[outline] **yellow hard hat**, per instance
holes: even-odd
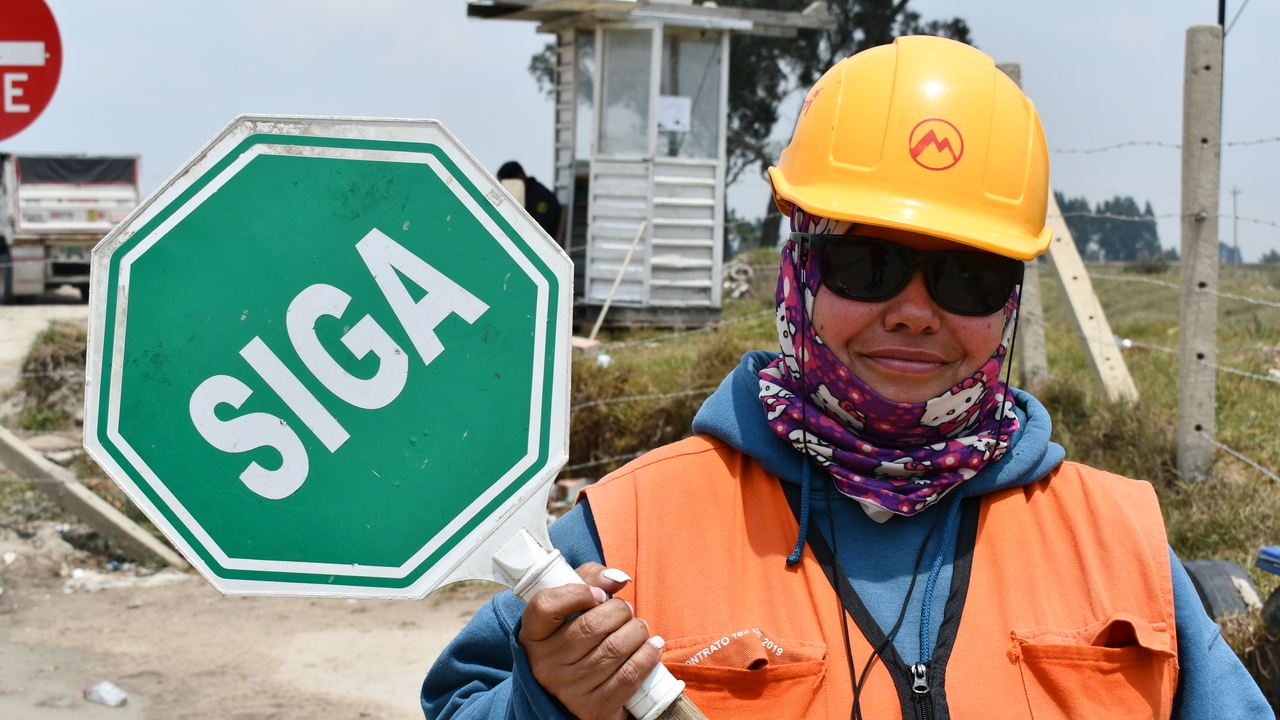
[[[1042,128],[1033,104],[985,53],[959,42],[930,36],[908,36],[844,59],[824,74],[806,96],[791,142],[768,172],[778,209],[789,216],[794,205],[821,217],[908,230],[940,237],[1016,259],[1029,260],[1046,251],[1052,231],[1044,225],[1048,187],[1048,155]]]

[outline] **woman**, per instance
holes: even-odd
[[[1185,573],[1169,548],[1151,486],[1064,461],[1042,404],[1001,381],[1016,317],[1022,263],[1046,250],[1047,153],[1034,107],[982,52],[948,40],[910,36],[844,60],[825,75],[806,97],[792,142],[770,174],[779,208],[791,217],[793,234],[783,252],[777,299],[780,353],[750,352],[697,414],[694,437],[651,452],[586,490],[584,500],[552,528],[552,539],[589,585],[540,592],[527,606],[504,592],[477,615],[436,664],[422,688],[427,717],[626,718],[623,704],[658,661],[686,683],[686,693],[709,718],[980,717],[1011,718],[1271,718],[1262,696],[1205,614]]]

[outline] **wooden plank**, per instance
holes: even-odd
[[[663,269],[708,269],[712,267],[712,260],[708,258],[693,258],[676,255],[655,255],[651,261],[651,266],[654,270]]]
[[[655,279],[651,279],[650,284],[654,287],[683,288],[688,289],[707,289],[711,287],[711,281],[700,279],[669,280]]]
[[[711,303],[711,299],[707,296],[707,292],[691,293],[681,293],[675,298],[666,297],[668,290],[659,287],[657,295],[650,300],[649,309],[656,311],[653,315],[655,319],[653,324],[664,325],[675,325],[698,324],[687,320],[679,320],[675,319],[657,320],[656,318],[665,317],[663,310],[676,310],[696,308],[705,308],[719,312],[719,308],[715,308]]]
[[[676,226],[699,227],[716,227],[715,219],[677,218],[654,218],[654,226]]]
[[[1068,227],[1054,196],[1050,192],[1046,222],[1053,230],[1053,238],[1047,255],[1067,302],[1069,312],[1079,333],[1083,339],[1086,356],[1098,381],[1112,400],[1137,401],[1138,392],[1121,354]]]
[[[654,240],[676,241],[681,243],[706,242],[711,242],[713,247],[719,242],[719,228],[711,225],[697,227],[679,226],[662,226],[654,227],[652,234]]]
[[[663,158],[655,160],[654,170],[655,180],[666,183],[703,183],[716,181],[716,164],[703,160],[683,160],[676,158]]]
[[[83,521],[99,534],[116,540],[124,551],[136,560],[146,560],[156,557],[179,569],[186,569],[190,566],[178,553],[143,529],[106,501],[85,487],[66,469],[50,461],[7,429],[0,426],[0,462],[24,480],[50,497],[65,510]]]
[[[644,160],[632,161],[606,160],[595,160],[594,175],[598,177],[605,176],[626,176],[642,178],[647,184],[649,178],[649,162]]]
[[[691,198],[669,197],[655,197],[653,200],[654,205],[669,206],[704,207],[715,207],[715,198]]]
[[[673,185],[697,185],[715,187],[718,181],[714,178],[688,177],[677,175],[654,175],[654,184]]]
[[[836,19],[828,14],[825,2],[820,4],[815,3],[810,6],[814,9],[800,12],[755,9],[751,8],[721,7],[702,5],[688,5],[682,6],[662,5],[662,12],[666,14],[719,19],[746,20],[761,25],[783,28],[810,29],[821,29],[825,27],[834,27]]]
[[[748,34],[776,34],[791,38],[797,29],[818,29],[835,26],[836,19],[828,13],[825,3],[815,3],[804,12],[794,12],[725,7],[662,4],[660,12],[664,17],[713,20],[744,20],[754,23]],[[553,33],[579,26],[591,26],[602,21],[626,21],[633,10],[658,11],[650,5],[631,2],[577,2],[562,0],[536,5],[527,9],[503,14],[502,19],[541,21],[537,33]]]
[[[713,246],[715,241],[708,239],[655,238],[652,242],[653,247],[703,248],[709,248]]]

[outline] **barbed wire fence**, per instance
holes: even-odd
[[[769,309],[749,313],[701,327],[630,340],[602,343],[598,352],[604,355],[630,349],[640,349],[655,348],[673,341],[716,332],[739,325],[772,317],[775,310]],[[715,391],[717,387],[703,387],[660,393],[647,393],[583,400],[570,406],[571,413],[590,408],[642,402],[649,402],[709,395]],[[570,464],[563,468],[560,474],[563,479],[566,474],[628,461],[649,452],[652,447],[639,451],[613,455]],[[579,355],[574,358],[574,363],[598,358],[591,355]],[[752,266],[753,270],[766,268],[776,270],[776,266],[770,265]]]
[[[1201,431],[1202,435],[1208,439],[1218,448],[1225,451],[1246,463],[1270,479],[1280,482],[1280,476],[1263,466],[1257,461],[1232,448]],[[1280,378],[1269,377],[1219,365],[1201,360],[1206,366],[1222,371],[1260,380],[1280,383]],[[1122,346],[1156,351],[1177,356],[1178,352],[1176,349],[1124,339],[1118,339]],[[1084,335],[1073,330],[1032,319],[1031,321],[1049,331],[1084,338]],[[1101,396],[1076,382],[1066,381],[1078,390],[1098,400],[1106,400]],[[1048,372],[1042,372],[1041,374],[1052,380],[1063,381],[1063,379]],[[1174,425],[1167,425],[1167,429],[1174,429]]]
[[[1183,263],[1179,265],[1179,273],[1185,282],[1187,277],[1202,279],[1197,283],[1173,283],[1154,279],[1089,272],[1090,279],[1111,282],[1136,282],[1173,289],[1180,293],[1180,306],[1204,307],[1193,293],[1202,292],[1214,297],[1247,303],[1260,307],[1280,308],[1280,303],[1274,300],[1234,293],[1223,292],[1208,286],[1217,284],[1204,282],[1205,267]],[[1184,352],[1154,344],[1142,343],[1116,337],[1116,342],[1122,348],[1152,350],[1179,358],[1173,368],[1176,382],[1184,381],[1183,374],[1190,371],[1180,364],[1198,361],[1200,365],[1212,371],[1210,378],[1226,374],[1270,384],[1280,384],[1280,358],[1276,359],[1268,375],[1261,374],[1211,361],[1198,351],[1193,359],[1189,350]],[[1084,217],[1133,222],[1152,222],[1162,219],[1178,219],[1182,221],[1182,232],[1186,234],[1189,218],[1198,221],[1227,219],[1280,229],[1280,222],[1266,219],[1239,215],[1233,206],[1231,213],[1210,213],[1204,210],[1190,213],[1151,213],[1148,204],[1148,212],[1141,215],[1124,215],[1108,212],[1071,211],[1062,213],[1063,220],[1074,217]],[[1183,467],[1181,455],[1186,434],[1197,435],[1219,450],[1226,452],[1252,467],[1273,481],[1280,481],[1275,472],[1267,468],[1255,459],[1215,438],[1198,423],[1194,425],[1194,433],[1189,433],[1192,425],[1179,421],[1179,468]],[[1123,151],[1134,148],[1147,147],[1182,150],[1182,144],[1155,140],[1131,140],[1090,148],[1056,148],[1051,151],[1061,155],[1091,155]],[[1217,130],[1207,131],[1200,125],[1195,125],[1197,133],[1207,133],[1200,141],[1205,147],[1220,153],[1227,148],[1246,147],[1280,143],[1280,136],[1275,136],[1235,141],[1224,141],[1216,134]],[[1192,347],[1186,342],[1199,343],[1204,342],[1205,327],[1183,328],[1188,334],[1194,330],[1199,334],[1186,336],[1179,347]],[[1187,109],[1183,119],[1185,132],[1190,123],[1201,122],[1199,117]],[[1218,344],[1215,330],[1208,330],[1208,342]],[[1193,193],[1194,202],[1209,202],[1207,196],[1202,197]],[[1183,182],[1187,181],[1186,157],[1184,153],[1183,164]],[[1211,418],[1218,412],[1216,407],[1207,410]],[[1219,167],[1215,159],[1212,172],[1219,173]],[[1047,329],[1061,332],[1062,328],[1045,327]],[[1188,58],[1193,50],[1189,39]],[[1192,459],[1187,462],[1194,464],[1201,461]],[[1185,393],[1180,390],[1180,403]],[[1216,317],[1211,327],[1216,328]],[[1219,181],[1215,178],[1214,187]],[[1222,401],[1212,400],[1215,404]],[[1254,314],[1256,324],[1258,316]],[[1192,178],[1196,177],[1193,170]]]
[[[585,462],[569,465],[562,469],[561,473],[573,472],[591,467],[632,460],[651,451],[647,449],[640,451],[593,460]]]
[[[1243,462],[1272,481],[1280,483],[1280,476],[1254,459],[1220,441],[1204,431],[1199,433],[1216,447]],[[1201,360],[1203,364],[1214,369],[1254,379],[1276,383],[1280,383],[1280,378],[1265,376],[1219,365]],[[1067,383],[1077,390],[1099,401],[1105,401],[1105,398],[1079,383],[1066,379],[1045,371],[1036,373],[1052,380]],[[1160,345],[1143,343],[1126,339],[1118,339],[1123,346],[1151,350],[1178,356],[1178,350]],[[1032,322],[1049,331],[1084,338],[1083,334],[1039,320],[1027,318]],[[1166,429],[1174,431],[1175,425],[1165,424]]]
[[[1123,215],[1111,213],[1104,213],[1081,211],[1062,212],[1061,217],[1065,218],[1072,217],[1089,217],[1137,222],[1147,222],[1162,219],[1180,218],[1183,214],[1177,213],[1166,213],[1147,215]],[[1280,222],[1225,213],[1218,213],[1211,216],[1221,219],[1234,219],[1272,227],[1280,228]],[[1194,215],[1199,219],[1209,218],[1209,214],[1202,213]]]
[[[773,314],[774,310],[765,310],[748,314],[702,327],[649,337],[632,340],[603,343],[600,347],[600,351],[605,353],[620,349],[632,347],[654,345],[675,339],[701,334],[714,332],[733,325],[758,319]],[[580,355],[573,358],[575,363],[585,360],[594,359],[589,355]]]
[[[1261,462],[1222,442],[1203,431],[1199,433],[1219,449],[1237,458],[1273,481],[1280,482],[1280,475],[1264,466]],[[1280,376],[1255,373],[1198,358],[1199,363],[1216,371],[1272,384],[1280,384]],[[1089,273],[1091,279],[1121,282],[1136,282],[1160,286],[1181,291],[1181,285],[1155,279],[1125,275],[1114,275],[1103,273]],[[1134,348],[1154,351],[1177,357],[1180,353],[1177,349],[1157,344],[1140,342],[1125,338],[1115,337],[1117,345],[1124,349]],[[1198,291],[1205,292],[1216,296],[1263,306],[1280,308],[1279,302],[1230,293],[1225,293],[1207,288],[1199,288]],[[1026,318],[1048,331],[1086,339],[1085,335],[1075,330],[1062,327],[1033,318]],[[1094,398],[1101,398],[1078,384],[1071,383]],[[1165,368],[1172,374],[1176,378],[1176,369]],[[1051,379],[1060,379],[1048,373],[1042,373]]]
[[[1090,273],[1090,277],[1099,279],[1129,282],[1138,282],[1156,285],[1181,290],[1181,286],[1176,284],[1149,278],[1130,276],[1119,276],[1100,273]],[[1280,302],[1260,299],[1242,295],[1222,292],[1206,288],[1198,289],[1218,297],[1236,300],[1258,305],[1280,308]]]
[[[706,395],[716,391],[715,387],[672,392],[626,396],[581,402],[570,407],[571,412],[577,410],[592,407],[620,403],[640,401],[669,399],[697,395]]]
[[[1096,154],[1130,147],[1151,146],[1172,149],[1181,149],[1181,144],[1154,140],[1136,140],[1122,142],[1090,149],[1053,149],[1049,152],[1057,154]],[[1280,137],[1269,137],[1244,141],[1231,141],[1220,143],[1221,147],[1235,147],[1256,145],[1276,142],[1280,142]]]

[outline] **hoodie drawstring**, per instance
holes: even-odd
[[[807,538],[807,534],[810,521],[810,492],[811,488],[810,475],[810,462],[807,456],[802,455],[801,460],[803,467],[801,477],[801,514],[799,520],[799,532],[796,544],[792,553],[786,560],[786,564],[790,566],[799,563]]]

